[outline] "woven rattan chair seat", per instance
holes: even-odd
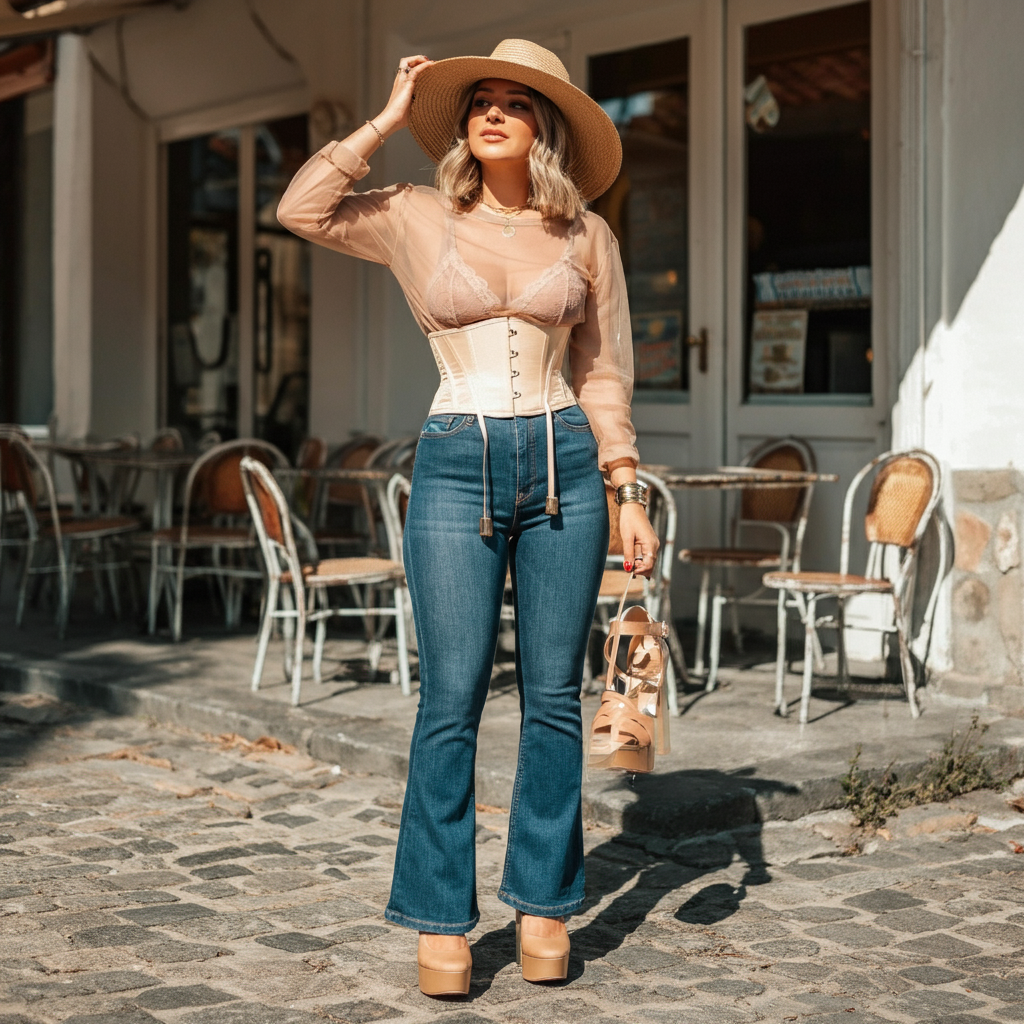
[[[370,557],[352,557],[323,559],[315,566],[303,566],[303,575],[306,583],[313,586],[338,585],[353,583],[370,583],[403,579],[405,570],[402,565],[389,559]],[[282,582],[290,583],[293,575],[287,571],[281,574]]]
[[[599,595],[603,597],[616,597],[621,596],[629,578],[629,574],[621,570],[604,570]],[[627,596],[632,597],[640,597],[644,595],[644,580],[636,576],[629,584]]]
[[[781,563],[780,552],[764,549],[712,548],[706,549],[681,549],[678,556],[680,561],[694,564],[762,568],[778,567]]]
[[[231,527],[196,524],[189,524],[186,547],[207,547],[213,545],[236,547],[249,547],[255,545],[255,538],[251,529],[247,527]],[[171,527],[154,531],[152,537],[157,543],[180,546],[181,541],[181,527]]]
[[[894,585],[888,580],[868,577],[852,574],[845,574],[826,572],[773,572],[765,574],[763,581],[766,586],[778,589],[818,594],[848,594],[864,592],[887,593],[892,591]]]

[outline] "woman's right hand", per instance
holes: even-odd
[[[385,109],[373,120],[382,134],[389,135],[407,126],[417,77],[427,67],[435,63],[423,55],[401,58],[391,94]]]

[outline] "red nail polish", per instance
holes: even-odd
[[[623,564],[624,566],[624,570],[628,572],[632,571],[632,563],[625,560]]]

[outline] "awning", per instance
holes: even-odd
[[[163,0],[0,0],[0,39],[28,35],[39,35],[92,25],[137,10],[141,7]]]

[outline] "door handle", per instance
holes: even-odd
[[[689,347],[698,349],[698,368],[701,373],[707,373],[708,367],[708,357],[707,353],[708,345],[708,333],[706,328],[702,328],[698,335],[689,335],[686,340]]]

